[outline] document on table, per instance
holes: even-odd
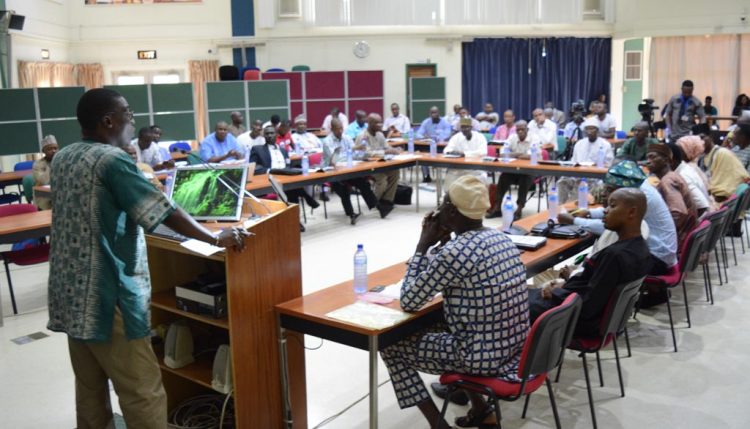
[[[413,159],[418,158],[418,156],[413,154],[405,153],[407,154],[400,154],[393,156],[393,158],[391,159],[398,160],[409,160]]]
[[[384,329],[395,325],[409,318],[408,313],[383,306],[362,301],[355,302],[355,303],[345,306],[326,314],[326,317],[362,326],[373,329]]]
[[[397,300],[400,300],[401,296],[401,292],[402,282],[400,281],[398,282],[387,286],[381,291],[376,293],[385,297],[390,298]],[[439,298],[443,294],[439,293],[434,296]]]
[[[220,251],[224,250],[224,248],[215,246],[195,239],[191,239],[180,243],[180,245],[191,251],[199,254],[205,256],[209,256]]]

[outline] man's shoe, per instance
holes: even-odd
[[[432,180],[431,176],[427,176],[423,178],[423,183],[431,183],[432,181]]]
[[[300,223],[300,232],[305,232],[306,230],[306,229],[302,223]]]
[[[319,208],[320,207],[320,203],[318,203],[315,199],[311,198],[308,202],[307,200],[308,205],[313,209]]]
[[[485,218],[489,219],[498,218],[502,216],[502,212],[499,210],[495,210],[485,215]]]
[[[450,402],[459,405],[463,406],[468,404],[469,400],[468,396],[465,391],[461,389],[454,391],[450,398]],[[440,398],[445,400],[447,395],[448,390],[448,386],[435,382],[436,383],[431,383],[431,387],[435,395]]]
[[[357,214],[350,215],[350,224],[352,225],[356,225],[358,217],[361,215],[359,213]]]
[[[330,199],[327,193],[321,193],[320,198],[321,201],[328,202]]]
[[[378,210],[380,213],[381,218],[385,218],[394,208],[394,205],[390,203],[382,203],[377,206]]]

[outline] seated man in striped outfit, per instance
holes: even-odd
[[[483,376],[502,376],[516,373],[521,351],[529,328],[525,268],[520,259],[518,250],[506,236],[495,229],[483,227],[482,220],[490,204],[487,188],[482,181],[473,176],[462,176],[453,182],[440,206],[424,218],[421,236],[414,255],[410,260],[401,291],[401,307],[407,311],[417,311],[438,293],[443,294],[445,323],[407,338],[383,350],[381,355],[389,371],[400,408],[417,406],[432,426],[438,418],[439,413],[417,371],[435,374],[452,371]],[[470,394],[472,406],[468,416],[457,419],[456,423],[463,427],[477,426],[493,412],[480,395]],[[432,429],[450,427],[444,420]]]

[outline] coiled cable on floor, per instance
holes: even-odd
[[[234,428],[234,407],[233,403],[230,399],[232,392],[227,395],[213,394],[202,395],[187,399],[172,410],[169,417],[168,426],[171,429],[199,429]]]

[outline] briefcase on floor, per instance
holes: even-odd
[[[394,199],[394,204],[403,205],[411,205],[412,195],[413,189],[409,186],[398,184]]]

